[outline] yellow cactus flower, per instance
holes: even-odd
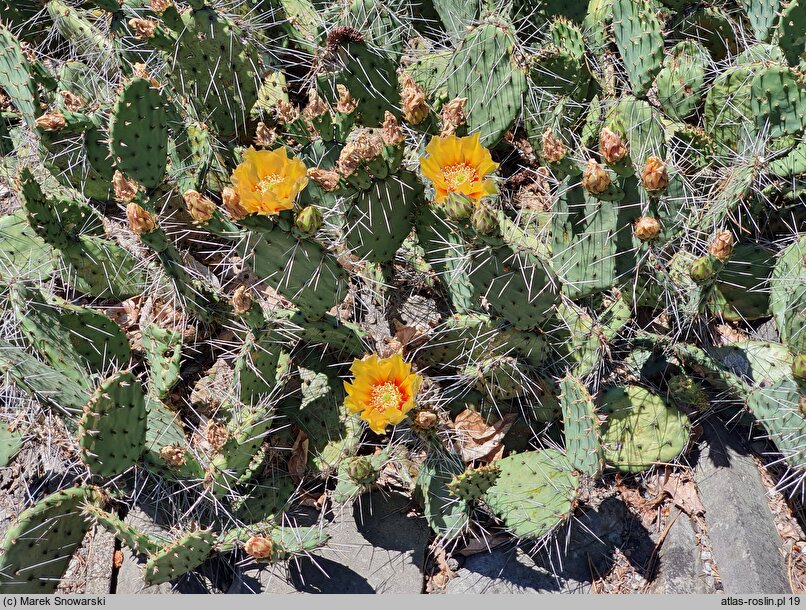
[[[351,368],[354,378],[354,382],[344,382],[346,394],[345,404],[351,413],[360,413],[361,418],[366,421],[373,432],[382,434],[388,425],[395,425],[401,422],[415,405],[415,398],[422,381],[421,376],[411,372],[411,365],[403,361],[401,354],[395,354],[390,357],[381,359],[374,354],[362,360],[354,360]]]
[[[493,162],[489,150],[480,144],[480,135],[477,133],[467,137],[447,136],[435,136],[425,149],[429,156],[420,158],[421,173],[433,182],[436,192],[435,201],[442,204],[452,193],[466,196],[475,203],[486,196],[497,193],[497,188],[492,180],[485,178],[497,169],[498,164]]]
[[[256,150],[251,147],[244,152],[244,160],[233,172],[231,179],[234,189],[239,198],[240,205],[248,214],[272,215],[291,208],[297,195],[307,186],[308,180],[306,173],[307,169],[302,161],[294,157],[289,158],[285,146],[274,150]]]

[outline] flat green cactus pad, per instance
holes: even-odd
[[[209,557],[216,543],[216,537],[213,532],[200,530],[186,533],[176,540],[170,543],[152,555],[146,563],[144,575],[147,584],[158,584],[170,581],[183,575],[199,566]]]
[[[661,397],[639,386],[611,387],[601,398],[600,409],[607,417],[602,433],[605,461],[623,472],[640,472],[654,465],[672,462],[684,451],[688,444],[690,435],[690,424],[685,414],[674,407],[668,406]]]
[[[10,525],[0,550],[0,594],[23,594],[54,593],[71,560],[74,551],[78,548],[91,525],[81,515],[80,505],[85,502],[99,503],[101,499],[100,491],[93,487],[76,487],[57,492],[48,496],[22,512]]]
[[[568,520],[572,514],[579,489],[579,481],[566,456],[558,450],[549,449],[515,454],[494,463],[500,468],[500,474],[495,483],[486,493],[484,500],[490,508],[516,536],[524,538],[538,538],[543,537]]]
[[[93,474],[100,476],[114,476],[131,467],[140,457],[144,451],[147,425],[147,412],[145,407],[144,390],[131,372],[117,373],[103,381],[84,409],[84,413],[79,423],[79,444],[82,459]]]

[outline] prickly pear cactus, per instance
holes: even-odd
[[[147,583],[173,582],[217,557],[224,563],[287,561],[328,544],[328,524],[295,524],[299,506],[349,509],[369,492],[409,493],[442,550],[448,542],[458,552],[490,524],[543,545],[614,483],[644,487],[646,470],[678,468],[702,418],[723,419],[766,441],[777,488],[803,494],[806,360],[806,49],[804,0],[700,3],[687,0],[636,0],[457,2],[258,0],[0,0],[0,368],[4,395],[0,418],[0,465],[20,474],[18,488],[38,496],[43,483],[25,462],[42,439],[56,439],[64,488],[18,515],[0,556],[0,592],[54,591],[87,527],[103,527],[142,557]],[[162,534],[132,523],[132,507],[147,504]]]

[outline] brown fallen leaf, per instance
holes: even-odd
[[[457,415],[454,421],[454,427],[458,434],[462,458],[467,462],[478,460],[490,462],[501,457],[503,446],[502,440],[513,424],[516,418],[516,414],[508,414],[493,425],[488,425],[478,413],[468,409]]]
[[[705,509],[700,500],[696,484],[688,473],[659,473],[651,487],[653,492],[659,495],[663,495],[668,496],[672,503],[684,512],[691,517],[699,516],[705,514]]]
[[[299,483],[305,475],[307,464],[307,458],[309,442],[306,434],[301,430],[299,430],[291,450],[291,454],[288,463],[288,472],[294,482]]]

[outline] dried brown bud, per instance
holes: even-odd
[[[338,101],[336,107],[337,111],[344,114],[350,114],[356,110],[357,104],[347,88],[342,84],[337,84],[336,87],[338,95]]]
[[[438,420],[436,413],[424,409],[419,411],[414,415],[413,422],[416,427],[423,430],[431,429],[437,424]]]
[[[426,94],[423,88],[417,84],[408,72],[403,71],[401,75],[401,100],[403,111],[403,115],[406,121],[414,125],[418,124],[425,120],[430,112],[426,100]]]
[[[352,143],[354,152],[360,161],[368,161],[373,159],[382,155],[383,151],[383,141],[381,137],[377,132],[368,130],[361,130],[356,136]]]
[[[222,205],[231,218],[235,220],[241,220],[250,214],[245,208],[241,206],[240,198],[235,190],[230,187],[225,187],[222,192]]]
[[[602,129],[600,140],[600,152],[604,161],[609,164],[616,164],[628,154],[628,150],[623,141],[620,135],[606,127]]]
[[[338,171],[344,176],[350,176],[358,169],[360,162],[354,149],[353,143],[348,143],[342,150],[336,165],[337,165]]]
[[[272,147],[277,138],[277,133],[275,128],[269,127],[262,122],[259,122],[256,129],[255,144],[262,147]]]
[[[134,199],[139,189],[137,182],[131,179],[127,179],[119,170],[115,170],[112,181],[115,199],[120,202],[127,203]]]
[[[728,231],[720,231],[715,237],[709,246],[708,252],[720,261],[725,262],[731,255],[733,250],[734,240],[732,233]]]
[[[642,172],[641,177],[644,188],[648,191],[660,191],[666,188],[669,183],[669,176],[665,164],[657,157],[653,155],[648,157]]]
[[[145,64],[141,63],[135,63],[132,68],[134,76],[138,77],[149,81],[152,87],[159,88],[160,86],[159,82],[154,78],[150,74],[147,70]]]
[[[256,559],[262,559],[271,558],[273,551],[273,543],[271,538],[263,536],[253,536],[245,543],[244,548],[245,552]]]
[[[382,128],[382,139],[384,143],[389,146],[397,145],[405,140],[405,136],[395,116],[387,110],[384,115],[384,120]]]
[[[455,98],[443,105],[441,115],[442,123],[441,136],[454,135],[458,127],[466,123],[466,117],[464,112],[464,108],[467,102],[467,98]]]
[[[182,194],[189,213],[195,222],[203,223],[207,222],[211,219],[216,208],[216,204],[196,191],[191,189]]]
[[[307,176],[323,189],[328,192],[333,192],[338,188],[340,176],[338,172],[326,170],[314,167],[307,170]]]
[[[35,120],[36,127],[44,131],[52,132],[62,130],[66,125],[66,121],[63,115],[57,112],[43,114]]]
[[[291,124],[299,118],[299,112],[295,106],[289,102],[284,100],[278,102],[275,110],[278,122],[281,124]]]
[[[133,31],[134,35],[137,39],[150,39],[155,36],[157,25],[156,21],[148,19],[137,18],[133,18],[128,21],[130,27]]]
[[[310,118],[314,118],[328,113],[330,109],[328,105],[318,94],[316,90],[312,88],[309,91],[309,100],[307,105],[303,112],[306,117]]]
[[[542,138],[542,157],[547,161],[551,163],[557,163],[561,161],[565,158],[567,151],[565,144],[560,139],[556,137],[551,129],[547,128],[544,132]]]
[[[236,289],[231,300],[231,304],[236,315],[240,315],[246,313],[252,306],[252,299],[248,288],[242,285]]]
[[[173,5],[172,0],[150,0],[150,8],[152,12],[159,14],[163,13],[166,9]]]
[[[70,111],[77,111],[81,110],[84,106],[84,102],[81,97],[66,90],[58,93],[62,97],[65,108]]]
[[[642,241],[649,241],[654,239],[659,235],[661,228],[660,222],[656,218],[650,217],[640,217],[635,221],[634,228],[634,233],[637,238]]]
[[[167,465],[175,467],[180,467],[185,465],[186,461],[185,451],[177,445],[170,445],[160,448],[160,457]]]
[[[599,194],[607,190],[611,183],[610,177],[600,164],[591,158],[584,169],[582,182],[585,189],[594,194]]]
[[[214,451],[220,451],[228,440],[229,436],[226,425],[216,421],[210,420],[208,423],[206,430],[206,440]]]
[[[157,225],[152,214],[136,203],[129,203],[126,208],[127,218],[131,229],[135,234],[140,235],[153,231]]]

